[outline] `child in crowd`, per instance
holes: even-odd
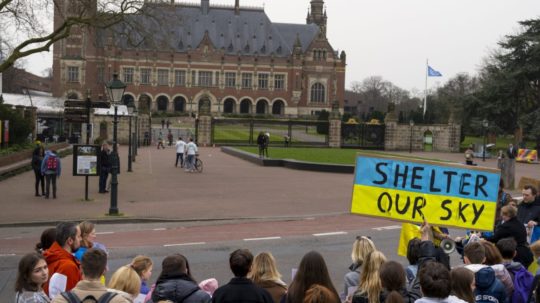
[[[140,289],[140,293],[145,295],[149,293],[150,289],[147,284],[147,283],[150,278],[152,274],[153,267],[153,263],[150,257],[140,255],[135,257],[132,261],[130,265],[136,272],[139,276],[141,281]]]

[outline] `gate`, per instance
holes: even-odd
[[[385,126],[384,124],[357,123],[356,124],[346,123],[342,123],[341,146],[344,147],[380,150],[384,150]]]
[[[215,118],[212,121],[212,143],[219,145],[256,145],[257,138],[260,132],[269,133],[270,143],[271,146],[284,146],[287,140],[290,146],[300,147],[305,146],[328,146],[328,135],[329,121],[291,120],[280,120],[246,119]]]

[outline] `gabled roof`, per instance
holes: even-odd
[[[147,4],[147,14],[132,15],[128,22],[137,24],[143,28],[152,29],[146,39],[139,46],[134,46],[137,41],[142,41],[141,35],[134,35],[133,31],[129,36],[132,41],[130,43],[125,35],[120,41],[119,46],[123,48],[158,49],[169,48],[181,53],[198,47],[207,32],[214,47],[224,50],[226,54],[234,55],[238,54],[266,56],[273,54],[277,57],[288,57],[292,52],[297,35],[299,37],[304,51],[318,35],[320,30],[316,24],[288,24],[271,22],[263,9],[251,8],[241,8],[237,16],[233,7],[221,6],[211,6],[205,15],[200,5],[186,4],[168,5],[164,4],[156,5]],[[127,32],[125,25],[121,25],[116,30]],[[102,39],[100,45],[104,44]]]

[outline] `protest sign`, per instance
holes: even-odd
[[[381,156],[370,154],[357,154],[351,209],[351,213],[386,218],[416,223],[421,223],[426,219],[431,225],[450,226],[478,230],[493,230],[500,177],[499,170],[451,163],[417,160],[406,158]]]

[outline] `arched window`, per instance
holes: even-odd
[[[159,96],[157,100],[157,110],[160,111],[167,111],[169,101],[167,97],[165,96]]]
[[[283,115],[284,113],[284,103],[282,100],[278,100],[274,102],[272,106],[272,114],[275,115]]]
[[[241,101],[240,108],[240,113],[243,114],[250,114],[251,112],[251,101],[247,99],[245,99]]]
[[[179,96],[174,99],[174,111],[177,112],[183,112],[185,111],[185,107],[186,101],[184,97],[180,96]]]
[[[311,90],[311,102],[318,103],[324,103],[326,102],[325,93],[325,88],[323,84],[319,83],[316,83],[312,85]]]
[[[226,113],[231,114],[235,112],[235,103],[234,99],[229,98],[225,100],[223,104],[223,112]]]
[[[257,102],[256,107],[256,114],[266,114],[267,112],[268,102],[265,100],[261,100]]]

